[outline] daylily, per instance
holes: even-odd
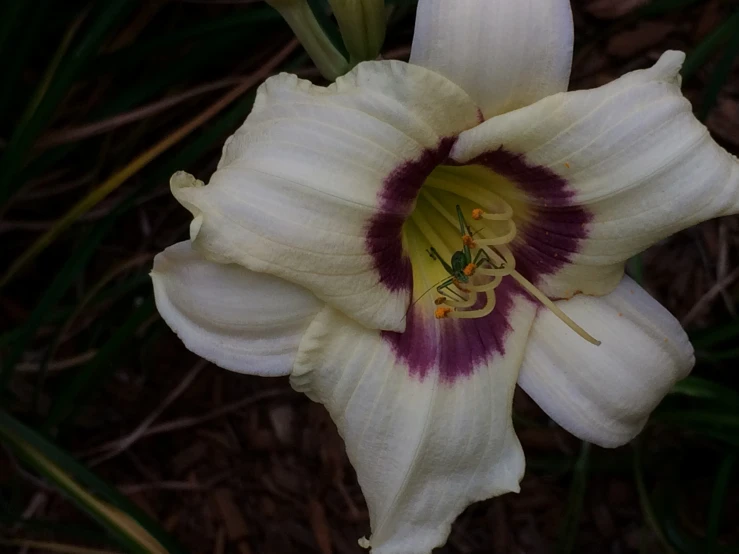
[[[652,68],[633,72],[597,90],[567,92],[574,33],[569,0],[420,0],[410,62],[367,61],[325,88],[283,73],[267,80],[259,90],[252,114],[227,143],[209,186],[180,171],[170,181],[175,198],[193,214],[189,240],[170,247],[156,258],[152,275],[159,311],[189,349],[224,368],[261,376],[289,375],[293,387],[326,406],[341,432],[369,508],[372,533],[368,544],[376,554],[425,554],[444,542],[455,517],[471,502],[518,489],[525,460],[511,423],[511,399],[517,382],[555,421],[580,438],[608,447],[624,444],[640,431],[657,402],[694,366],[693,351],[679,323],[623,272],[626,260],[666,236],[706,219],[739,211],[739,163],[713,141],[680,92],[681,52],[666,52]],[[478,263],[470,267],[445,269],[467,248]]]

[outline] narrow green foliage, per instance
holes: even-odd
[[[209,19],[197,24],[175,29],[165,34],[156,33],[150,38],[143,38],[113,52],[102,54],[89,64],[89,74],[94,75],[115,71],[134,69],[154,55],[160,55],[164,52],[175,51],[189,41],[197,41],[194,46],[197,50],[207,49],[212,42],[224,36],[228,38],[231,47],[243,48],[243,41],[255,38],[260,38],[261,34],[266,34],[274,28],[275,24],[281,24],[282,20],[276,11],[268,7],[259,7],[245,11],[233,12],[228,15]],[[265,24],[274,24],[265,27]]]
[[[739,54],[739,19],[736,19],[732,28],[729,41],[723,54],[716,65],[709,78],[698,114],[699,119],[704,120],[716,103],[720,92],[726,83],[734,65],[735,60]],[[735,15],[739,15],[738,11]]]
[[[50,121],[57,107],[69,90],[81,69],[97,51],[113,26],[135,7],[135,3],[124,0],[110,0],[95,14],[95,18],[89,26],[80,42],[63,58],[54,77],[48,85],[42,98],[35,98],[30,102],[38,104],[36,108],[23,125],[16,128],[11,136],[0,160],[0,205],[1,207],[22,184],[15,178],[27,157],[28,152],[40,133]]]
[[[129,552],[145,554],[152,554],[152,550],[144,546],[151,543],[149,537],[163,547],[168,554],[185,554],[183,548],[178,544],[157,524],[130,501],[83,466],[61,449],[5,412],[0,409],[0,436],[15,454],[45,477],[79,507],[109,531],[114,539]]]
[[[698,70],[702,68],[713,54],[736,32],[739,25],[739,11],[737,11],[707,37],[691,52],[687,56],[681,72],[684,79],[689,79],[696,74]]]
[[[651,0],[636,12],[637,17],[652,17],[661,15],[672,12],[676,12],[704,0]]]
[[[559,538],[557,552],[560,554],[570,554],[575,552],[576,540],[582,514],[584,500],[587,488],[589,468],[590,466],[590,453],[591,447],[590,443],[582,442],[579,455],[576,463],[573,469],[573,474],[567,506],[567,511],[560,528]]]
[[[724,457],[719,467],[714,484],[708,513],[706,539],[707,545],[707,551],[712,552],[716,551],[719,546],[718,541],[718,536],[725,504],[729,493],[729,487],[730,481],[736,467],[737,458],[739,454],[739,449],[734,449]]]
[[[709,401],[713,405],[717,404],[731,409],[735,409],[739,407],[739,393],[731,389],[713,381],[694,376],[690,376],[676,384],[673,388],[670,394],[675,395],[683,395]]]
[[[0,129],[6,134],[6,119],[15,107],[22,93],[21,76],[31,56],[34,45],[37,43],[43,27],[43,18],[37,17],[38,13],[48,8],[51,0],[38,0],[16,1],[10,1],[0,3],[0,72],[4,83],[13,83],[14,86],[0,86]]]
[[[697,350],[708,350],[715,347],[725,341],[729,341],[739,337],[739,318],[727,323],[691,333],[690,338],[692,343]]]
[[[641,448],[642,440],[637,440],[633,447],[632,467],[633,473],[643,517],[646,523],[660,542],[665,552],[669,554],[676,554],[666,537],[664,531],[657,518],[654,507],[648,493],[644,477],[644,473]]]
[[[113,333],[109,340],[100,348],[96,356],[75,373],[74,377],[57,393],[48,417],[45,423],[45,429],[50,430],[56,429],[80,408],[80,399],[89,391],[93,390],[101,385],[115,368],[114,360],[143,323],[154,314],[154,305],[153,298],[149,298],[133,312],[129,316]]]

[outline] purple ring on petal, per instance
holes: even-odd
[[[524,154],[516,154],[502,148],[479,155],[465,164],[483,166],[510,180],[532,200],[529,204],[529,216],[524,224],[519,226],[519,233],[511,247],[516,258],[516,269],[534,284],[540,282],[543,276],[554,274],[572,260],[579,251],[583,241],[588,235],[588,225],[594,217],[584,206],[575,203],[575,193],[565,178],[546,167],[527,163]]]
[[[425,180],[435,168],[447,159],[457,138],[443,138],[435,149],[427,149],[417,158],[398,167],[385,179],[383,188],[379,192],[379,210],[371,219],[367,227],[366,248],[373,258],[375,270],[380,274],[379,282],[392,291],[412,291],[412,272],[410,259],[403,252],[401,235],[403,225],[415,206],[416,199]]]
[[[505,279],[496,290],[497,302],[495,310],[488,316],[477,319],[451,320],[440,320],[425,316],[417,305],[410,309],[407,318],[406,332],[402,333],[384,331],[382,337],[391,344],[397,361],[408,367],[409,374],[423,380],[434,370],[438,371],[441,383],[450,385],[460,379],[471,375],[478,368],[488,363],[494,355],[505,356],[505,340],[512,329],[508,317],[514,305],[514,300],[517,295],[526,295],[512,279]],[[473,308],[480,308],[483,302],[481,298],[480,305]]]
[[[438,165],[475,165],[487,168],[510,181],[527,196],[527,218],[519,223],[519,233],[510,246],[516,260],[516,271],[535,284],[544,276],[554,273],[570,262],[587,236],[592,215],[582,206],[575,203],[575,193],[564,178],[548,168],[528,163],[523,154],[516,154],[502,148],[482,154],[464,164],[458,164],[448,158],[456,139],[447,138],[415,159],[399,167],[387,178],[379,195],[379,209],[367,228],[366,247],[372,256],[381,284],[394,291],[412,291],[413,285],[411,262],[402,250],[402,227],[414,208],[416,199],[425,180]],[[437,371],[441,382],[449,385],[491,362],[495,356],[504,356],[506,339],[512,330],[510,316],[519,296],[535,302],[512,277],[505,277],[495,291],[497,301],[493,313],[476,319],[438,320],[424,313],[418,305],[413,305],[407,314],[406,331],[402,333],[383,331],[382,337],[391,344],[397,361],[408,369],[409,374],[423,380],[433,371]],[[481,308],[484,301],[481,297],[472,309]]]

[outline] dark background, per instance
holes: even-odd
[[[7,0],[0,5],[0,261],[5,277],[0,295],[0,552],[81,552],[82,545],[111,552],[142,551],[130,538],[131,526],[156,537],[168,552],[358,554],[357,538],[369,533],[366,507],[336,430],[322,407],[291,391],[286,380],[238,376],[204,363],[187,351],[155,313],[148,273],[153,255],[186,236],[190,215],[170,197],[167,182],[174,170],[185,169],[206,179],[213,172],[223,142],[248,114],[257,84],[283,69],[320,82],[318,75],[275,12],[260,1],[233,0],[105,1]],[[516,393],[515,422],[529,462],[521,493],[473,505],[458,520],[442,553],[739,553],[739,488],[736,480],[739,439],[739,319],[736,308],[739,285],[739,219],[732,217],[708,222],[672,237],[630,262],[628,271],[681,320],[693,338],[698,360],[695,372],[666,399],[636,443],[610,452],[585,445],[555,426],[523,393]],[[739,149],[739,2],[727,0],[575,0],[576,44],[571,89],[593,88],[653,62],[668,48],[688,52],[683,90],[716,139],[734,155]],[[413,27],[414,2],[395,3],[383,56],[407,59]],[[115,510],[111,515],[70,484],[69,479]]]

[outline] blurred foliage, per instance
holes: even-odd
[[[156,202],[167,195],[166,180],[177,169],[212,171],[222,142],[242,121],[251,109],[256,85],[279,70],[299,70],[309,77],[316,76],[275,11],[260,2],[233,4],[174,2],[10,0],[0,5],[0,227],[3,247],[0,334],[0,434],[11,473],[0,475],[0,521],[7,546],[50,537],[78,544],[118,547],[131,552],[187,552],[161,525],[69,454],[79,443],[79,415],[97,402],[118,371],[152,372],[151,349],[164,329],[155,312],[147,273],[154,253],[184,235],[183,218],[173,219],[174,202]],[[694,375],[679,384],[656,412],[640,443],[624,453],[607,453],[582,445],[579,457],[530,457],[529,470],[571,480],[569,507],[560,524],[559,552],[574,552],[588,483],[600,475],[628,475],[638,491],[644,522],[667,553],[739,553],[739,544],[727,513],[736,479],[739,438],[739,389],[734,371],[739,355],[739,319],[719,316],[707,327],[691,332],[699,363]],[[697,115],[705,119],[712,111],[732,72],[739,49],[739,13],[724,18],[690,53],[683,72],[686,82],[702,77]],[[23,514],[38,487],[53,487],[90,517],[90,525],[38,520]],[[630,22],[664,16],[673,17],[700,4],[697,0],[655,0],[625,19]],[[404,48],[410,36],[413,1],[395,3],[387,47]],[[624,26],[617,19],[583,39],[581,49]],[[324,25],[333,26],[322,1],[311,3]],[[704,506],[695,507],[693,489],[706,490]],[[684,522],[687,513],[705,513],[704,521]],[[650,271],[640,260],[635,264],[642,276]],[[521,419],[522,426],[538,425]]]

